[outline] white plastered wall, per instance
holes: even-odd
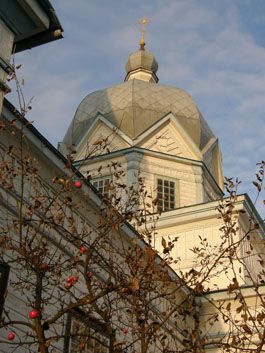
[[[200,205],[188,207],[181,210],[173,210],[161,215],[159,222],[158,220],[156,230],[157,234],[154,239],[154,245],[161,253],[163,252],[162,239],[163,237],[166,241],[171,240],[178,239],[171,253],[173,259],[181,259],[171,267],[178,273],[180,271],[187,272],[193,268],[200,270],[203,266],[200,262],[203,258],[196,255],[192,250],[196,247],[201,247],[201,239],[205,239],[205,243],[209,243],[205,255],[210,254],[211,258],[211,264],[221,254],[219,246],[223,239],[224,232],[220,228],[225,224],[216,208],[219,202],[210,202],[200,209]],[[233,237],[235,243],[244,237],[246,241],[239,244],[237,248],[238,257],[245,265],[241,264],[235,258],[232,266],[229,260],[227,251],[220,257],[211,272],[212,278],[210,282],[210,289],[220,289],[225,288],[232,282],[236,272],[237,282],[241,285],[246,285],[253,284],[253,279],[250,279],[246,270],[245,266],[249,268],[252,274],[257,273],[262,270],[257,254],[261,254],[264,258],[265,251],[264,244],[260,234],[255,230],[249,233],[251,225],[247,216],[243,213],[235,211],[233,218],[236,223],[234,229],[238,228],[234,235],[230,234],[229,237]],[[245,207],[243,203],[236,207],[242,211]],[[228,248],[229,244],[228,242],[224,245],[223,249]],[[245,238],[248,233],[250,238]]]
[[[148,155],[144,155],[140,165],[141,174],[145,179],[145,184],[148,192],[152,194],[156,197],[156,187],[157,189],[156,180],[157,177],[163,177],[173,179],[177,181],[178,188],[177,192],[178,196],[178,205],[175,207],[181,207],[197,203],[196,183],[194,170],[192,166],[184,163],[178,163],[165,159],[154,157]]]

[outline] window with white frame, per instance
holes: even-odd
[[[94,180],[91,181],[92,185],[98,190],[99,194],[105,197],[109,197],[110,191],[110,177],[104,177],[102,178],[98,178]]]
[[[70,332],[68,344],[68,353],[80,353],[80,351],[87,353],[108,353],[109,349],[109,341],[105,334],[103,328],[99,329],[96,324],[92,322],[90,318],[89,319],[83,315],[77,314],[72,313],[70,319]]]
[[[156,179],[157,187],[157,205],[158,211],[166,211],[171,210],[177,207],[178,202],[177,197],[177,180],[168,178],[161,177],[157,177]]]

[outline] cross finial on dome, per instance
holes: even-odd
[[[139,43],[141,48],[135,52],[130,54],[126,66],[126,74],[125,81],[132,79],[136,79],[150,82],[157,83],[159,78],[155,75],[158,69],[158,64],[153,54],[145,50],[145,36],[146,26],[149,21],[145,16],[140,20],[141,28],[141,38]]]
[[[147,18],[147,17],[144,16],[141,20],[140,22],[141,26],[141,38],[139,43],[140,45],[140,50],[145,50],[145,36],[146,26],[149,21]]]

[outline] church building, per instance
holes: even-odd
[[[222,157],[218,140],[190,95],[180,88],[159,84],[157,59],[145,47],[144,28],[138,50],[128,56],[124,81],[114,86],[90,93],[80,103],[58,150],[4,97],[9,91],[7,76],[15,72],[10,60],[12,50],[16,52],[60,38],[63,30],[49,0],[3,0],[0,5],[0,103],[1,117],[0,134],[1,169],[0,178],[0,352],[78,353],[121,353],[240,352],[261,351],[264,344],[265,299],[264,278],[264,224],[248,195],[234,195],[232,181],[224,183]],[[136,225],[133,217],[108,228],[100,222],[108,213],[118,218],[119,214],[111,202],[111,193],[116,182],[136,194],[141,184],[151,199],[143,224],[153,230],[149,244],[141,234],[142,224]],[[143,287],[136,275],[151,259],[153,263]],[[130,202],[120,189],[116,206],[121,208]],[[138,299],[141,305],[147,299],[151,299],[139,312],[131,309]],[[122,172],[118,183],[112,165],[118,166]],[[224,196],[224,188],[231,191],[228,197]],[[38,168],[32,167],[29,161],[36,161]],[[36,292],[32,278],[37,279]],[[96,260],[88,256],[90,250]],[[96,293],[104,293],[98,300]],[[146,336],[150,345],[145,347]]]
[[[168,86],[158,83],[158,64],[153,54],[145,49],[144,31],[139,46],[139,50],[129,55],[126,65],[126,73],[123,83],[88,94],[81,102],[63,140],[58,147],[64,155],[74,150],[74,164],[84,176],[92,176],[92,184],[103,195],[108,195],[108,188],[113,177],[110,173],[109,166],[110,162],[119,163],[125,172],[124,181],[128,188],[132,186],[136,189],[139,176],[143,178],[147,192],[157,200],[157,206],[154,211],[161,214],[156,224],[156,234],[152,242],[158,251],[163,252],[161,244],[162,239],[178,239],[171,255],[176,259],[181,259],[172,268],[177,271],[182,270],[187,271],[196,266],[197,255],[194,251],[202,238],[211,244],[212,249],[221,242],[223,221],[217,209],[224,196],[224,179],[222,163],[222,157],[218,140],[205,120],[191,96],[180,88]],[[239,239],[247,233],[252,222],[259,224],[259,228],[252,231],[252,237],[256,239],[254,247],[258,253],[260,239],[264,238],[264,224],[247,194],[238,196],[235,205],[237,232]],[[224,259],[223,265],[217,268],[211,288],[224,289],[233,277],[229,269],[228,259]],[[242,255],[251,267],[251,271],[256,272],[258,264],[253,259],[253,254],[248,254],[249,246],[246,242]],[[91,147],[97,145],[98,141],[106,141],[107,149],[91,151]],[[247,273],[242,273],[241,285],[249,285]],[[98,167],[101,171],[99,178]]]

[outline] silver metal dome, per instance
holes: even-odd
[[[80,104],[76,112],[73,120],[64,138],[64,144],[78,144],[93,122],[99,113],[117,127],[133,140],[170,112],[176,117],[188,134],[201,150],[214,135],[203,118],[191,96],[183,90],[178,88],[146,82],[141,80],[133,79],[121,84],[108,88],[94,92],[86,96]]]
[[[145,50],[139,50],[139,51],[132,53],[129,57],[125,67],[126,69],[127,74],[132,71],[139,69],[143,69],[156,73],[158,69],[158,64],[153,54]]]

